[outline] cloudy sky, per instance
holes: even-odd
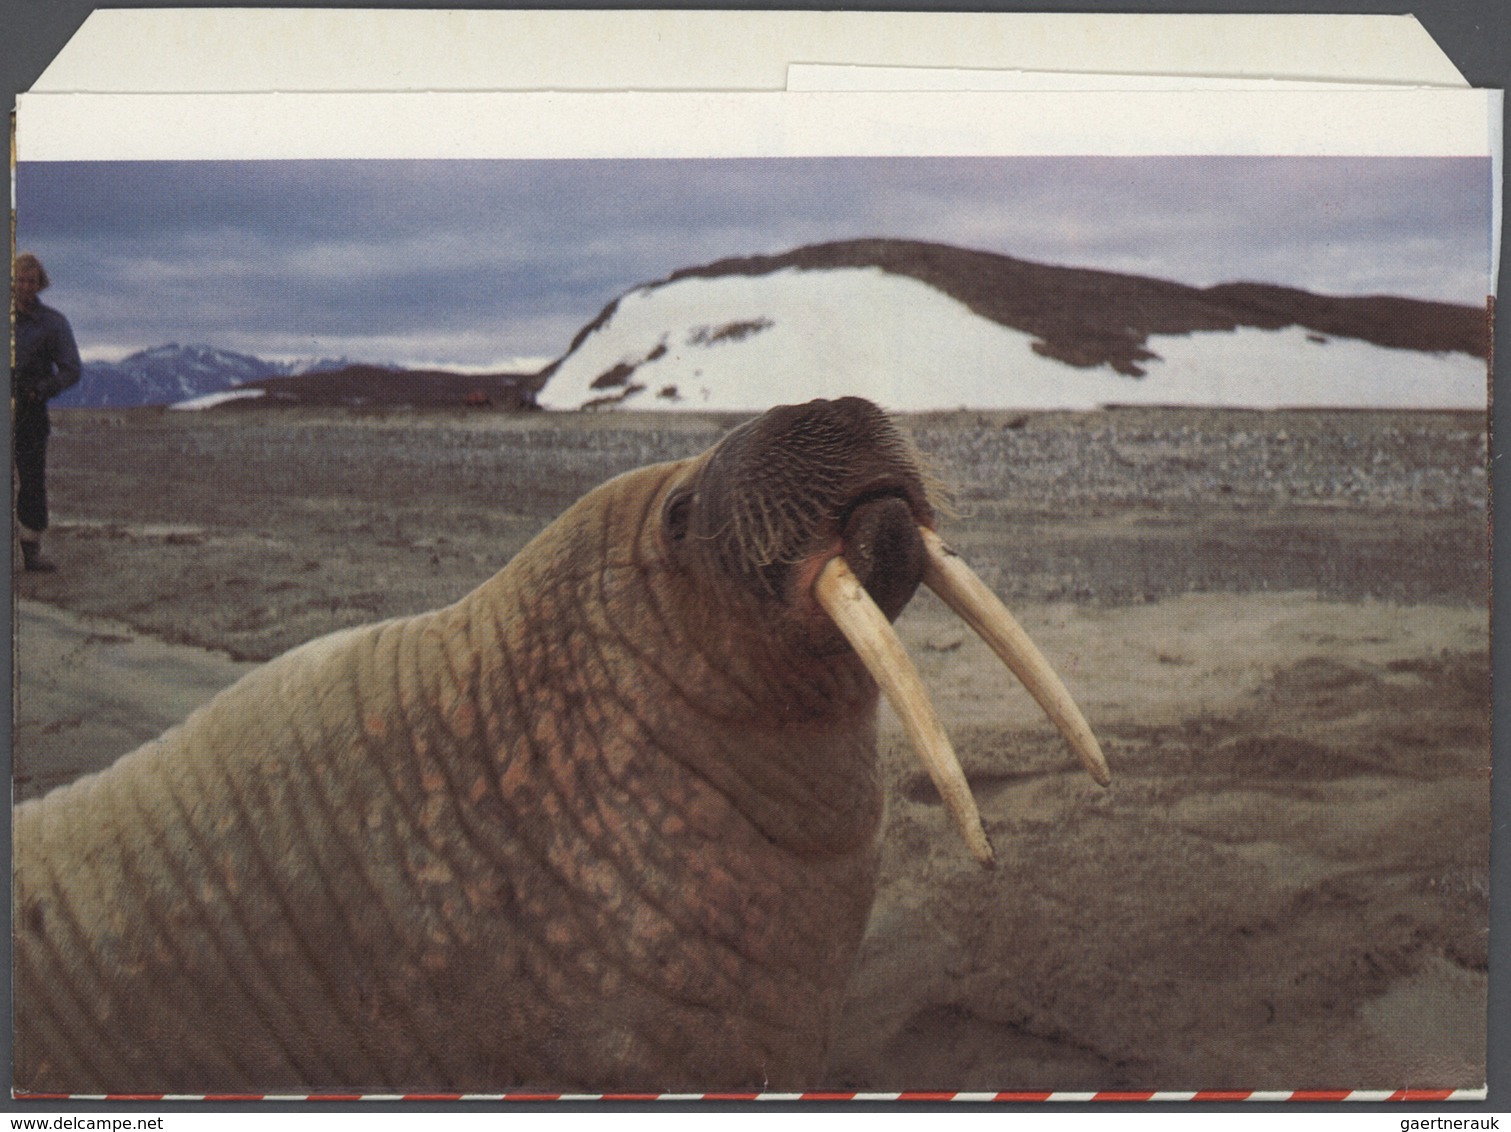
[[[780,252],[807,243],[866,236],[935,240],[1042,261],[1152,275],[1194,285],[1253,279],[1338,294],[1387,293],[1479,305],[1486,295],[1490,249],[1490,165],[1484,159],[1388,158],[859,158],[855,159],[22,163],[17,172],[18,246],[40,254],[55,282],[45,299],[69,315],[86,357],[109,358],[168,342],[201,343],[270,358],[344,356],[364,361],[508,368],[517,358],[541,362],[565,352],[575,332],[619,294],[678,269],[729,256]]]

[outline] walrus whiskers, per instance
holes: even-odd
[[[851,644],[893,708],[973,856],[986,868],[994,864],[994,853],[959,761],[915,668],[884,613],[872,601],[841,555],[827,562],[814,584],[815,598]],[[939,536],[925,527],[918,528],[927,555],[924,582],[995,651],[1060,730],[1092,777],[1103,787],[1110,782],[1110,771],[1095,735],[1057,674],[999,599]]]

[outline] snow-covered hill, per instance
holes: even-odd
[[[1282,288],[1238,285],[1200,290],[1164,281],[1032,264],[977,252],[894,241],[867,241],[694,269],[632,291],[610,306],[548,371],[539,402],[546,407],[684,408],[750,411],[818,396],[860,394],[896,411],[965,408],[1087,408],[1105,404],[1175,404],[1248,407],[1278,406],[1483,408],[1487,400],[1487,366],[1476,337],[1485,315],[1470,308],[1381,297],[1335,299]]]
[[[538,372],[478,372],[354,364],[345,359],[271,361],[206,346],[163,345],[114,362],[87,362],[82,381],[53,404],[88,407],[180,404],[194,409],[222,405],[423,406],[674,409],[750,412],[820,396],[863,395],[894,411],[1090,408],[1110,403],[1237,407],[1485,408],[1487,401],[1488,322],[1484,309],[1386,296],[1332,297],[1274,285],[1238,283],[1201,288],[1149,277],[1034,263],[988,252],[917,241],[874,239],[811,245],[779,255],[738,258],[689,268],[623,294],[580,331],[564,355]]]

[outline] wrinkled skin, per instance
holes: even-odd
[[[902,610],[922,577],[916,525],[933,521],[915,459],[875,407],[853,399],[772,411],[697,459],[633,471],[583,497],[494,578],[448,609],[321,638],[253,672],[178,727],[102,772],[18,808],[15,817],[15,1087],[42,1092],[410,1091],[798,1089],[814,1081],[873,897],[882,802],[875,752],[876,687],[808,592],[821,565],[840,550],[889,617]]]

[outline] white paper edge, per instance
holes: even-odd
[[[1492,228],[1489,271],[1489,294],[1493,297],[1498,296],[1498,282],[1501,259],[1501,247],[1503,224],[1504,196],[1503,183],[1504,137],[1502,132],[1504,92],[1491,90],[1488,107],[1490,128],[1488,142],[1492,166]]]
[[[1266,91],[1282,90],[1399,89],[1428,84],[1361,83],[1338,80],[1297,80],[1247,76],[1205,75],[1155,75],[1120,73],[1086,73],[922,67],[896,67],[871,65],[794,63],[788,66],[787,90],[793,92],[896,92],[1086,91],[1233,90]],[[1458,89],[1456,85],[1431,86],[1435,89]]]
[[[36,92],[225,92],[230,91],[783,89],[790,63],[859,64],[1040,72],[1098,72],[1466,86],[1463,77],[1412,15],[1019,13],[582,10],[206,9],[108,9],[95,11],[30,89]]]
[[[1341,90],[1331,91],[1183,91],[982,93],[630,93],[86,95],[25,93],[18,101],[16,155],[19,161],[98,160],[353,158],[685,158],[858,155],[1191,154],[1490,156],[1500,125],[1496,92],[1469,90]]]

